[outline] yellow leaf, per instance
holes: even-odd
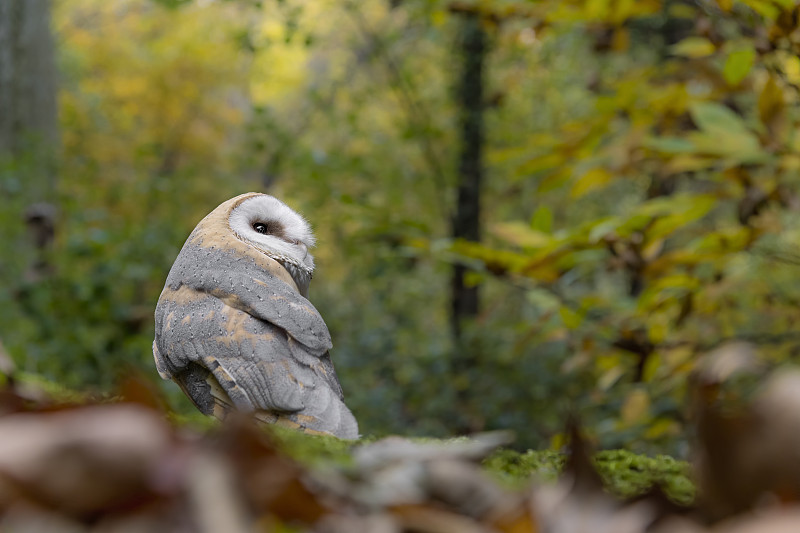
[[[680,425],[674,420],[667,418],[658,419],[649,427],[645,433],[645,438],[654,439],[665,436],[672,436],[680,434]]]
[[[448,17],[447,14],[444,10],[437,10],[432,13],[431,17],[431,21],[435,27],[439,27],[443,26],[446,22]]]
[[[800,85],[800,58],[794,55],[788,55],[784,57],[783,68],[788,81],[795,85]]]
[[[715,165],[717,161],[716,158],[712,158],[689,154],[677,154],[668,161],[666,165],[666,170],[670,173],[675,173],[690,172],[704,169]]]
[[[611,13],[612,9],[610,0],[587,0],[584,9],[587,18],[604,20]]]
[[[469,271],[465,273],[464,279],[464,283],[466,287],[474,287],[480,285],[482,282],[484,277],[481,272]]]
[[[630,36],[629,31],[625,28],[620,27],[616,30],[613,35],[611,47],[614,51],[621,52],[627,51],[630,47]]]
[[[640,421],[647,416],[650,406],[650,398],[646,391],[639,389],[634,389],[628,393],[622,405],[620,414],[621,420],[625,425],[632,425]]]
[[[700,37],[688,37],[670,47],[670,51],[675,55],[692,58],[696,58],[705,57],[713,54],[716,50],[714,44],[707,39]]]
[[[530,174],[560,166],[564,163],[564,157],[555,151],[550,153],[535,157],[520,165],[519,172],[523,173]]]
[[[535,265],[525,267],[520,270],[520,274],[525,276],[542,282],[549,283],[555,282],[557,280],[561,277],[562,273],[559,269],[549,264],[544,264],[537,261]]]
[[[691,5],[682,4],[678,3],[669,4],[669,17],[674,18],[693,19],[697,17],[697,11],[695,7]]]
[[[624,374],[624,368],[621,366],[616,366],[603,373],[598,380],[597,385],[600,390],[605,391],[611,388]]]
[[[636,0],[616,0],[609,14],[610,21],[614,24],[621,25],[629,18],[635,14],[636,9]]]
[[[613,177],[608,170],[601,168],[592,168],[575,181],[570,191],[571,198],[578,198],[590,192],[603,187],[611,181]]]
[[[580,326],[583,320],[583,316],[579,313],[572,310],[565,306],[561,306],[559,310],[559,314],[565,326],[569,329],[575,329]]]
[[[732,10],[733,6],[733,0],[717,0],[717,2],[720,8],[721,9],[726,12],[730,12]]]
[[[759,119],[771,132],[777,127],[780,120],[783,116],[785,107],[783,90],[772,75],[770,75],[759,96],[758,103]]]
[[[556,433],[551,439],[550,445],[550,449],[558,451],[562,450],[569,442],[569,438],[566,434],[562,433]]]
[[[538,248],[546,246],[553,242],[552,237],[546,233],[531,228],[525,224],[517,222],[511,222],[509,223],[498,223],[491,226],[492,233],[504,240],[521,247],[534,248]]]
[[[683,346],[665,350],[664,352],[664,361],[670,372],[673,372],[684,364],[693,360],[694,353],[690,347]]]
[[[796,171],[800,170],[800,155],[793,154],[789,154],[784,156],[780,158],[780,166],[783,170],[792,171]]]
[[[623,368],[623,359],[619,352],[610,352],[598,356],[595,360],[595,365],[599,371],[609,371],[613,369],[619,369]]]
[[[696,278],[686,274],[679,273],[667,276],[663,276],[653,283],[653,287],[660,289],[675,288],[690,290],[698,289],[700,285],[700,281]]]
[[[657,371],[661,368],[662,364],[662,358],[657,352],[653,352],[647,359],[645,363],[642,375],[642,380],[645,382],[651,382],[656,376]]]
[[[648,336],[650,340],[656,343],[660,343],[666,339],[669,332],[669,325],[663,322],[656,322],[654,314],[651,314],[651,321],[647,328]]]
[[[646,244],[641,253],[643,259],[648,262],[651,261],[660,255],[664,248],[665,238],[657,238],[659,239],[654,239]]]

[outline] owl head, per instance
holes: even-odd
[[[283,265],[299,285],[307,285],[315,267],[313,257],[309,252],[309,248],[314,246],[315,240],[309,223],[299,214],[278,199],[265,194],[256,194],[243,200],[231,210],[228,223],[235,236],[242,241]]]

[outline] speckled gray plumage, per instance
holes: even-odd
[[[357,422],[343,402],[342,390],[328,352],[332,345],[329,332],[321,316],[311,303],[300,294],[288,273],[284,276],[280,265],[263,255],[254,253],[216,227],[225,217],[211,213],[194,231],[182,249],[169,274],[155,312],[156,328],[154,355],[159,373],[166,379],[174,379],[201,410],[209,415],[214,409],[214,400],[205,378],[210,371],[236,408],[247,411],[268,411],[277,415],[289,425],[346,438],[358,438]]]

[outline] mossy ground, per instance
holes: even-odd
[[[594,455],[594,465],[603,480],[608,491],[623,498],[629,498],[643,494],[655,486],[660,487],[669,498],[680,504],[689,504],[694,500],[695,488],[690,478],[690,465],[686,462],[662,455],[651,457],[637,454],[624,450],[604,450]],[[566,454],[550,450],[519,452],[502,448],[494,453],[484,461],[485,469],[512,485],[519,485],[532,478],[546,482],[555,480],[566,466],[567,458]]]
[[[694,500],[695,488],[689,476],[690,468],[689,463],[663,455],[652,457],[637,454],[624,450],[604,450],[594,455],[594,463],[609,492],[624,498],[629,498],[643,494],[655,486],[659,486],[671,499],[680,504],[689,504]],[[270,427],[268,431],[279,449],[302,464],[313,467],[346,467],[352,464],[351,453],[354,447],[378,440],[367,435],[358,441],[347,441],[332,437],[307,435],[288,428]],[[556,480],[566,465],[567,457],[564,453],[550,450],[520,452],[509,449],[498,449],[485,460],[482,465],[491,475],[512,486],[522,486],[532,479],[544,482],[551,482]],[[59,403],[80,404],[99,400],[91,395],[74,391],[32,374],[20,373],[17,377],[20,384],[37,388]],[[219,427],[219,422],[192,409],[189,413],[170,412],[167,417],[174,425],[190,427],[199,432],[212,431]],[[446,442],[448,441],[428,438],[415,438],[420,442]],[[104,401],[114,401],[106,397]]]
[[[695,495],[695,488],[690,478],[690,464],[664,455],[653,457],[637,454],[624,450],[604,450],[594,455],[594,465],[604,482],[608,491],[622,498],[631,498],[645,493],[654,487],[660,487],[669,498],[680,504],[691,504]],[[563,470],[567,461],[566,454],[550,450],[518,452],[510,449],[499,449],[482,462],[484,467],[491,475],[513,486],[521,486],[533,479],[545,482],[555,481]],[[289,429],[273,428],[271,432],[279,447],[299,462],[312,466],[328,465],[337,466],[347,466],[351,464],[351,452],[353,448],[375,440],[368,437],[357,442],[345,441],[331,437],[305,435]],[[447,442],[434,439],[413,439],[422,442]]]

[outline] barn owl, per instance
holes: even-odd
[[[358,437],[357,421],[343,402],[343,394],[328,351],[332,345],[327,326],[314,306],[306,298],[315,261],[309,251],[315,241],[310,226],[304,218],[278,199],[265,194],[247,193],[224,202],[203,219],[190,234],[169,273],[155,311],[155,335],[153,350],[157,369],[162,378],[174,380],[202,413],[222,418],[232,409],[253,412],[259,420],[300,429],[308,433],[331,434],[341,438],[354,439]]]

